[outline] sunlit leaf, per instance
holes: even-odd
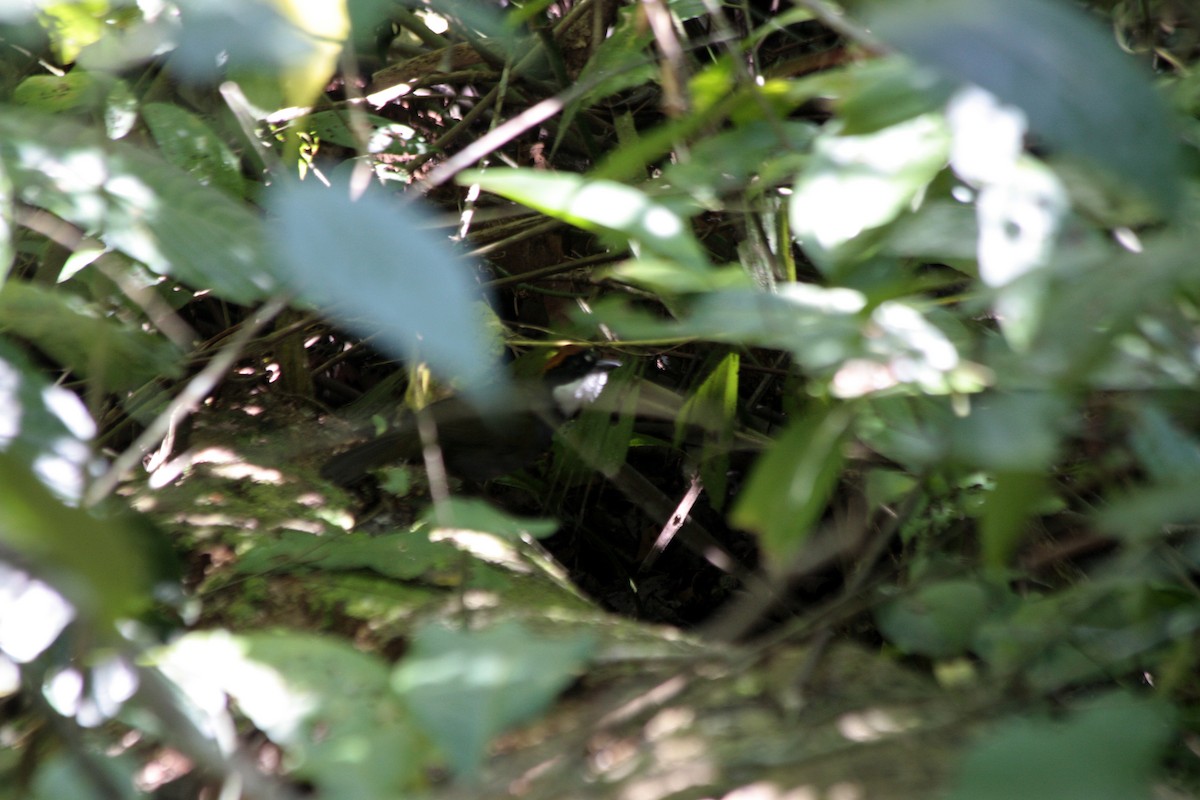
[[[685,221],[672,211],[635,188],[606,180],[588,179],[580,175],[525,169],[493,169],[464,173],[459,180],[461,184],[477,184],[486,190],[519,202],[550,216],[587,230],[618,234],[641,245],[648,253],[663,259],[671,259],[690,269],[704,271],[710,267],[707,257]]]
[[[896,219],[945,165],[949,152],[949,135],[939,115],[924,115],[872,133],[853,136],[843,135],[834,128],[817,137],[813,155],[797,179],[790,203],[790,218],[793,234],[804,250],[826,273],[837,274],[839,267],[863,255],[859,237]]]
[[[150,568],[136,533],[120,519],[104,519],[63,504],[23,465],[7,453],[0,453],[0,547],[17,554],[36,576],[44,580],[71,602],[77,612],[101,626],[137,614],[150,603]]]
[[[539,539],[551,535],[560,527],[555,520],[540,518],[524,518],[511,515],[480,499],[459,497],[453,498],[440,509],[431,509],[424,517],[426,525],[437,526],[443,523],[453,528],[492,534],[506,540],[517,541],[525,534]]]
[[[94,461],[90,441],[95,434],[95,423],[78,397],[64,388],[52,385],[39,373],[25,356],[8,342],[0,340],[0,451],[10,454],[18,462],[31,469],[38,478],[64,501],[77,502],[82,494],[84,482]]]
[[[388,688],[387,664],[339,639],[304,633],[274,632],[235,636],[223,631],[191,633],[154,654],[155,663],[198,706],[211,714],[222,713],[228,694],[242,713],[277,744],[286,749],[290,774],[313,782],[323,795],[351,798],[398,796],[414,789],[428,763],[427,748],[405,710]]]
[[[161,274],[169,275],[198,289],[207,288],[229,299],[244,303],[260,297],[274,286],[264,264],[261,222],[253,211],[217,189],[203,186],[153,153],[121,142],[109,142],[104,135],[60,117],[45,117],[26,111],[0,114],[0,157],[6,166],[16,194],[24,203],[47,210],[95,235],[108,246],[123,252]]]

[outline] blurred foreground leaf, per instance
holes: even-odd
[[[546,639],[514,622],[481,631],[456,631],[432,624],[415,634],[411,650],[392,676],[392,684],[443,751],[457,775],[472,781],[479,775],[490,738],[512,726],[532,718],[543,711],[584,666],[594,644],[589,636]]]
[[[1006,800],[1017,797],[1027,800],[1057,800],[1086,797],[1090,800],[1127,800],[1151,797],[1150,782],[1153,770],[1173,733],[1172,712],[1160,702],[1137,699],[1126,694],[1111,695],[1063,722],[1044,719],[1011,721],[986,737],[965,760],[957,787],[950,795],[951,800]]]
[[[378,344],[397,358],[426,360],[444,378],[460,379],[467,394],[478,402],[498,402],[504,395],[491,384],[499,378],[478,304],[483,298],[473,282],[467,264],[453,252],[444,239],[427,230],[427,217],[410,206],[402,205],[375,191],[351,202],[344,184],[329,188],[310,182],[277,184],[268,199],[274,218],[271,234],[278,248],[277,265],[282,279],[294,285],[306,299],[362,336],[379,335]]]
[[[1026,113],[1033,132],[1064,154],[1085,159],[1091,167],[1109,171],[1140,190],[1142,200],[1154,203],[1161,212],[1173,213],[1182,190],[1180,153],[1166,105],[1152,87],[1150,75],[1119,50],[1109,34],[1070,4],[1051,0],[909,0],[882,4],[869,18],[872,30],[900,50],[936,68],[952,79],[973,82]]]

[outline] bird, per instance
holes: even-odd
[[[554,428],[570,419],[599,397],[611,372],[620,362],[602,357],[593,350],[564,349],[547,361],[539,380],[528,381],[517,388],[516,401],[504,409],[485,415],[462,398],[452,397],[432,403],[423,411],[433,420],[447,473],[460,479],[482,482],[518,471],[535,463],[551,446]],[[373,439],[359,443],[325,461],[320,471],[321,478],[341,486],[352,486],[374,470],[393,464],[421,461],[424,450],[415,415],[410,414],[394,428]]]

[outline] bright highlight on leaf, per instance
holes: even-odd
[[[606,180],[588,179],[581,175],[530,170],[494,169],[464,173],[458,181],[463,185],[476,184],[485,190],[514,200],[548,215],[586,230],[615,233],[642,247],[649,254],[673,260],[692,270],[704,271],[710,267],[707,256],[683,219],[636,188]]]
[[[1027,114],[1031,130],[1060,154],[1084,160],[1094,169],[1106,171],[1140,191],[1142,199],[1166,213],[1175,212],[1182,190],[1183,167],[1171,120],[1146,71],[1118,49],[1111,36],[1071,4],[1054,0],[900,0],[876,5],[879,10],[870,16],[871,28],[877,35],[912,57],[939,70],[950,79],[974,83]]]

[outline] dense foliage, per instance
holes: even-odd
[[[852,789],[858,796],[1181,797],[1198,786],[1200,575],[1200,226],[1200,14],[1185,0],[1076,4],[1062,0],[757,1],[469,0],[80,0],[0,4],[0,767],[0,797],[383,797],[465,793],[655,797]],[[436,463],[387,471],[357,496],[320,482],[316,466],[347,438],[452,391],[487,413],[553,350],[569,343],[620,358],[600,403],[566,428],[536,467],[478,488],[448,480]],[[888,740],[863,757],[852,744]]]

